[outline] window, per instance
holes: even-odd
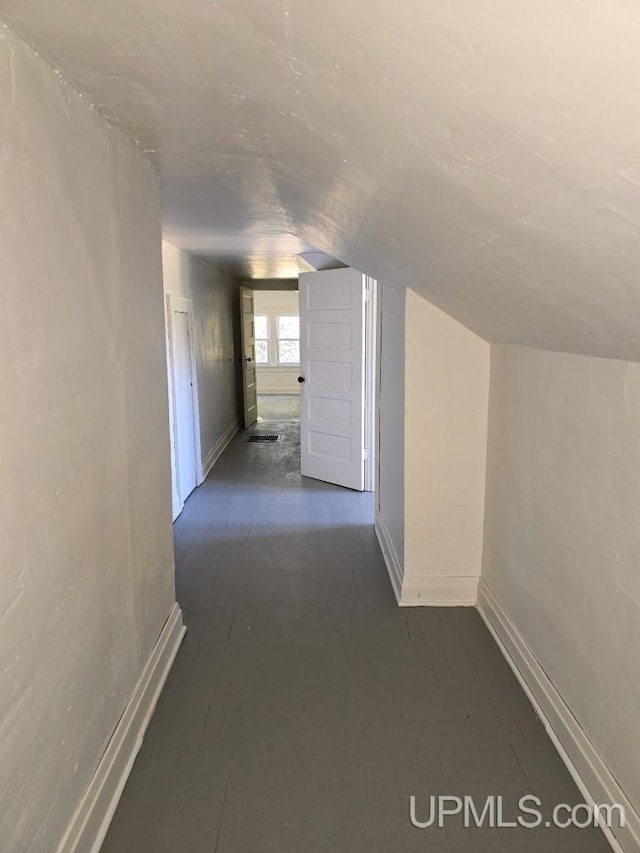
[[[279,365],[299,364],[300,359],[299,322],[299,316],[287,316],[279,315],[277,318],[277,361]]]
[[[254,315],[255,350],[256,364],[269,365],[269,318],[265,315]]]
[[[288,314],[271,313],[267,314],[255,314],[254,319],[255,346],[256,364],[264,366],[277,367],[298,366],[300,359],[299,323],[299,316]]]

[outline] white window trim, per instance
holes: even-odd
[[[267,340],[268,345],[269,363],[257,362],[257,369],[267,369],[279,370],[296,369],[300,367],[300,362],[292,362],[280,363],[278,359],[278,321],[279,317],[300,317],[297,313],[290,311],[275,310],[255,312],[257,316],[263,316],[267,318],[267,327],[269,336]],[[282,338],[282,340],[297,340],[294,338]],[[256,340],[266,340],[263,338],[256,338]]]

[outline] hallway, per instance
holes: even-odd
[[[104,853],[362,853],[546,851],[593,853],[610,849],[599,830],[463,829],[460,817],[450,818],[442,829],[417,830],[409,822],[409,796],[417,796],[418,816],[424,819],[429,795],[473,795],[479,808],[488,794],[505,796],[505,819],[513,819],[518,798],[527,792],[539,795],[548,813],[554,804],[580,802],[581,797],[475,609],[397,608],[373,529],[374,497],[300,478],[297,422],[263,419],[250,432],[277,432],[284,437],[276,443],[251,444],[239,433],[205,482],[189,499],[175,526],[177,593],[188,631],[103,846]]]

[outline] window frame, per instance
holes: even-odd
[[[298,345],[301,338],[283,337],[279,336],[279,325],[280,318],[299,318],[299,314],[294,313],[290,310],[285,312],[277,309],[276,310],[256,312],[254,316],[254,335],[255,333],[255,317],[266,317],[267,321],[267,338],[255,336],[255,342],[267,340],[268,362],[260,362],[256,360],[256,365],[258,368],[281,369],[297,369],[300,365],[300,361],[292,362],[284,362],[280,361],[280,356],[279,345],[280,341],[298,341]]]
[[[300,363],[299,356],[297,361],[282,362],[280,358],[280,343],[287,341],[298,341],[298,354],[300,345],[299,314],[285,313],[278,312],[274,314],[276,338],[275,354],[276,362],[274,366],[281,367],[299,367]],[[294,318],[298,320],[298,337],[280,337],[280,319]]]
[[[270,320],[269,315],[263,312],[254,314],[254,343],[256,346],[255,353],[256,351],[256,367],[269,367],[271,360],[271,337]],[[267,338],[262,337],[258,337],[256,333],[255,322],[256,317],[264,317],[266,320],[266,324]],[[257,354],[257,345],[258,341],[266,341],[267,345],[267,362],[258,361]]]

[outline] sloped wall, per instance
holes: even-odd
[[[36,56],[7,31],[0,31],[0,242],[3,306],[0,316],[0,482],[0,791],[0,848],[7,853],[48,853],[55,849],[100,759],[174,603],[174,587],[159,209],[156,177],[144,157]]]

